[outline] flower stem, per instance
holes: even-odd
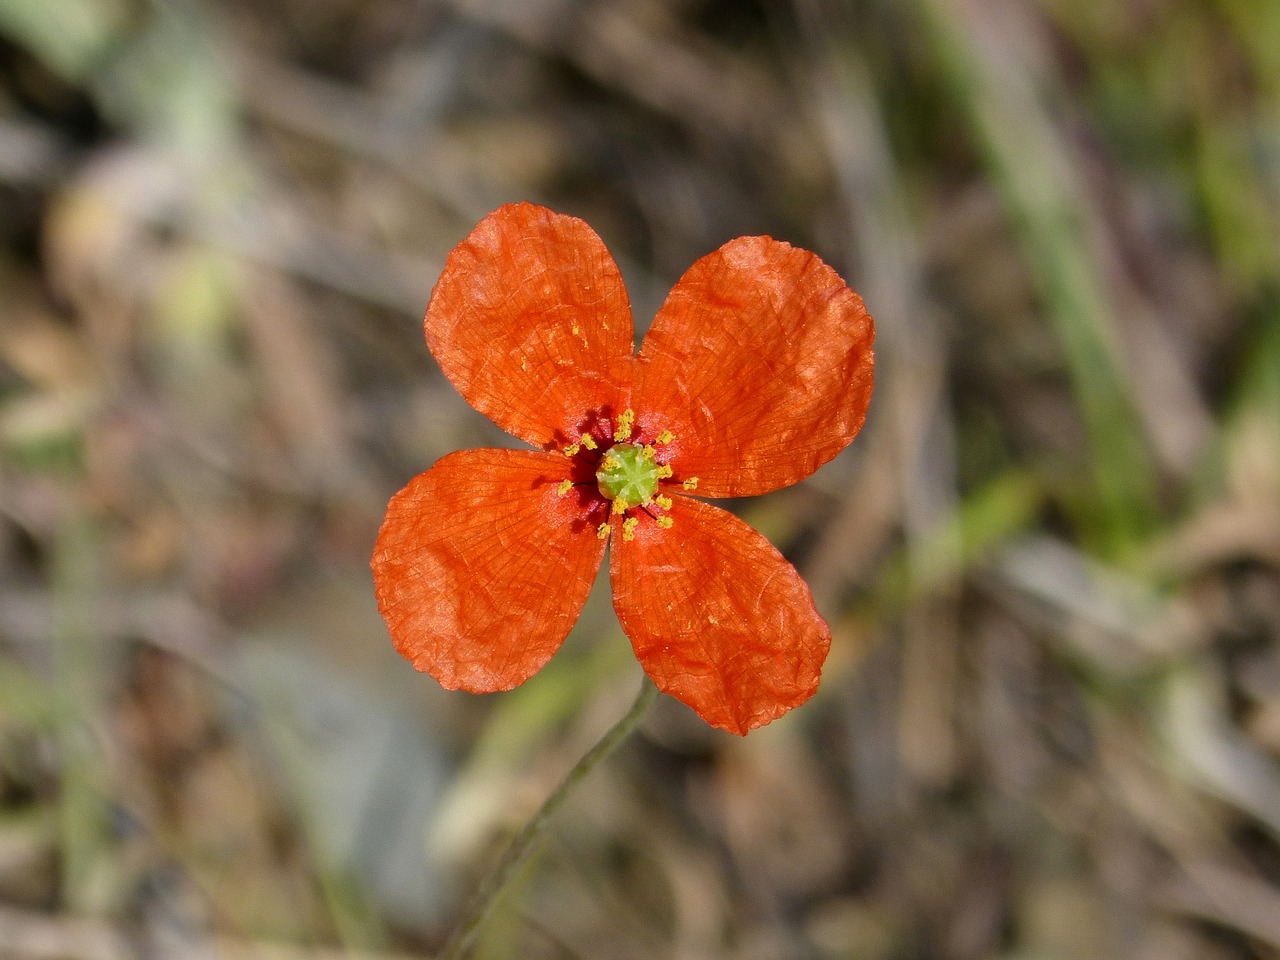
[[[630,709],[578,761],[513,838],[500,858],[475,892],[466,911],[438,956],[438,960],[462,960],[471,949],[484,924],[521,866],[527,861],[541,837],[544,829],[580,783],[625,740],[641,721],[656,698],[657,689],[645,674],[639,692]]]

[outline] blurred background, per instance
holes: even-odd
[[[632,699],[640,676],[602,583],[553,664],[515,693],[486,697],[446,693],[395,656],[374,605],[367,559],[389,495],[447,451],[510,442],[444,382],[424,345],[420,318],[446,252],[499,203],[526,198],[587,219],[618,257],[642,328],[692,261],[738,234],[769,234],[820,253],[862,294],[877,320],[877,389],[866,429],[849,450],[798,487],[732,506],[798,564],[836,636],[818,697],[745,740],[717,733],[669,699],[575,797],[487,931],[480,957],[1239,960],[1280,956],[1280,3],[1251,0],[0,0],[0,957],[47,960],[419,957],[436,950],[500,844]]]

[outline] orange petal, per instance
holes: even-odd
[[[454,452],[414,479],[392,498],[371,559],[378,604],[397,649],[418,670],[430,673],[446,688],[485,692],[509,689],[528,679],[555,653],[579,616],[605,549],[576,494],[560,495],[556,486],[569,474],[564,456],[515,450],[483,449]]]
[[[808,699],[815,692],[830,643],[830,629],[814,607],[808,588],[793,566],[761,535],[725,510],[677,495],[669,512],[674,524],[668,531],[642,519],[630,542],[615,534],[610,564],[615,609],[642,665],[659,689],[686,703],[711,724],[739,735],[767,723]]]
[[[696,262],[674,287],[645,338],[637,360],[632,403],[640,423],[656,432],[666,428],[676,435],[670,458],[678,479],[698,476],[697,494],[718,497],[759,494],[797,482],[839,453],[861,429],[872,393],[874,325],[860,298],[816,255],[766,237],[742,237]]]
[[[598,236],[583,221],[526,203],[503,206],[482,220],[467,238],[451,252],[430,300],[424,323],[428,346],[447,377],[471,405],[513,435],[544,448],[565,446],[602,419],[610,419],[627,406],[634,344],[630,306],[617,266]]]

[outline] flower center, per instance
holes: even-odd
[[[654,498],[663,472],[662,467],[655,461],[653,448],[626,442],[620,442],[613,445],[601,460],[596,474],[599,491],[605,498],[614,501],[614,512],[619,513],[633,506],[647,503]]]

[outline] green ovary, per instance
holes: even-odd
[[[662,473],[660,465],[655,462],[653,449],[631,443],[621,442],[612,446],[601,460],[596,476],[599,490],[605,498],[615,501],[614,512],[620,512],[631,507],[649,502],[655,496]]]

